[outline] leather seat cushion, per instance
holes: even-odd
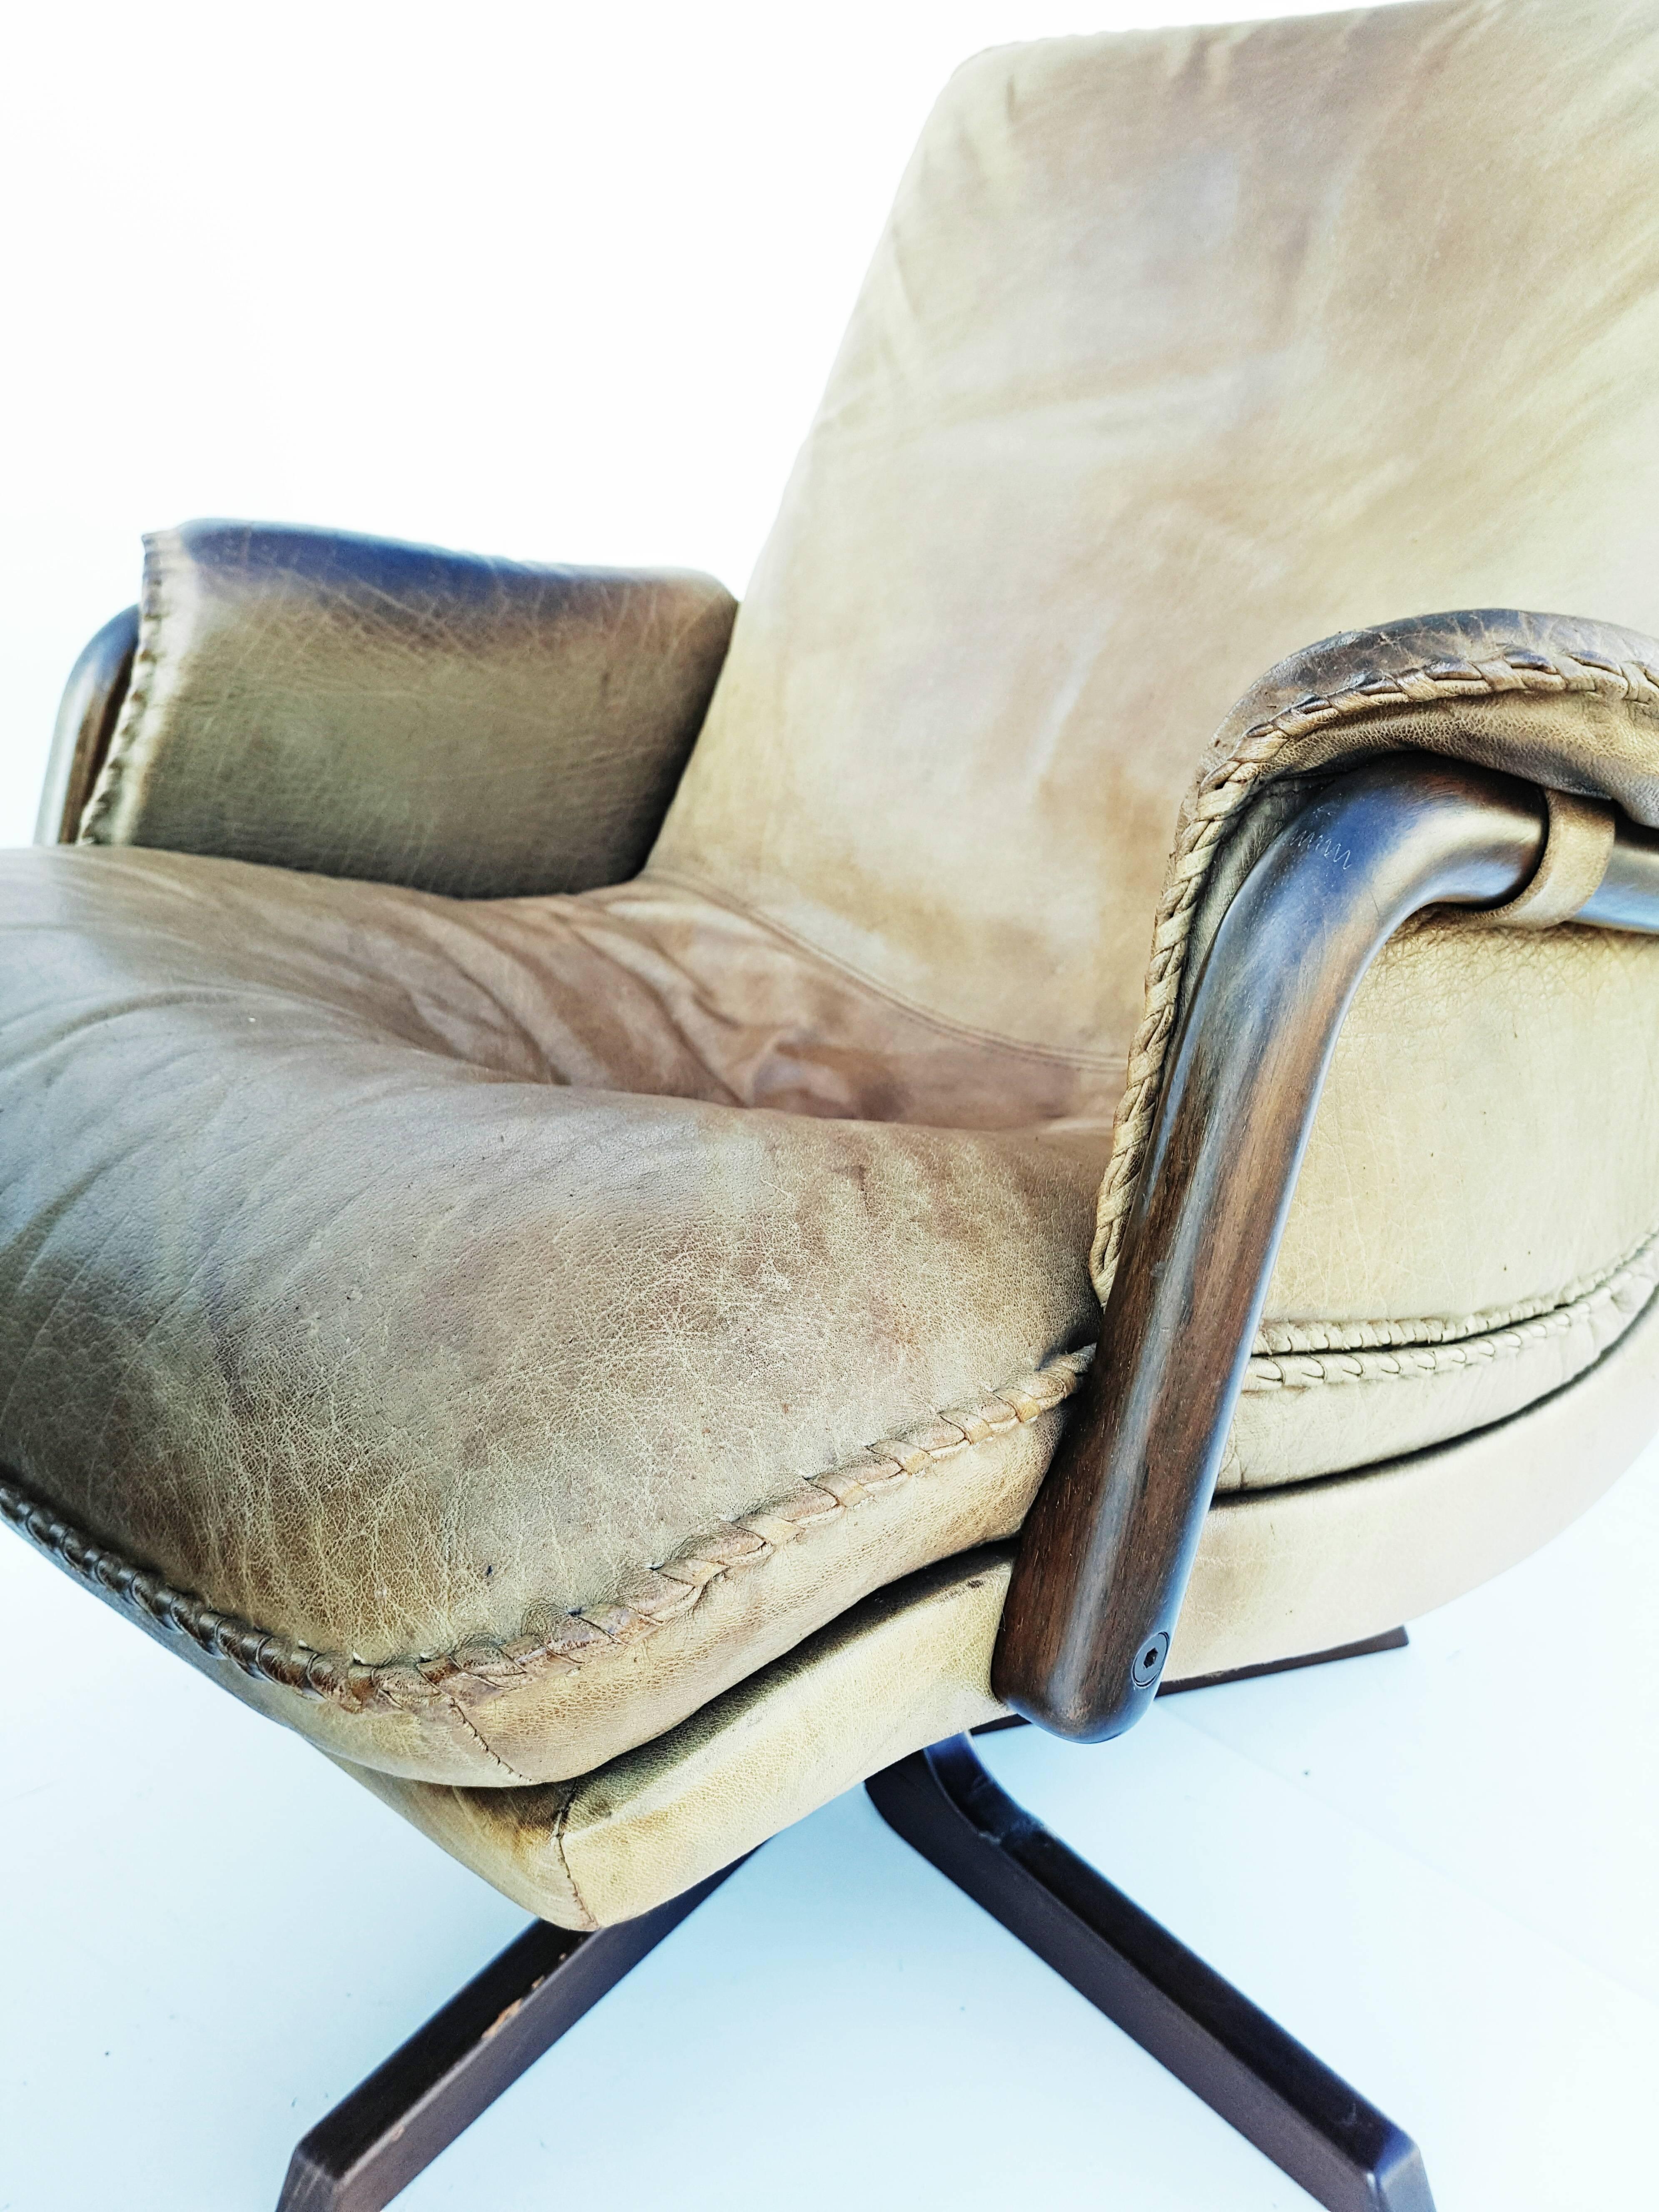
[[[1018,1528],[1099,1322],[1087,1258],[1114,1078],[1089,1065],[978,1038],[895,1004],[750,916],[659,879],[570,897],[479,902],[130,848],[9,854],[0,885],[0,1505],[230,1686],[355,1763],[440,1783],[568,1779],[653,1738],[894,1579]],[[1653,945],[1570,929],[1536,941],[1429,926],[1401,938],[1362,992],[1331,1074],[1234,1426],[1223,1489],[1265,1489],[1371,1464],[1502,1419],[1591,1365],[1651,1295],[1659,1161],[1650,1085],[1583,1080],[1595,1065],[1645,1065]],[[1516,1184],[1510,1164],[1529,1154],[1576,1166]]]
[[[574,1928],[605,1924],[648,1910],[890,1761],[1001,1712],[988,1678],[1014,1548],[1005,1544],[942,1563],[875,1595],[663,1737],[573,1783],[526,1789],[447,1788],[350,1769],[359,1779],[526,1909]],[[1584,1380],[1515,1420],[1349,1478],[1225,1500],[1209,1514],[1170,1657],[1167,1685],[1339,1647],[1414,1619],[1528,1555],[1595,1499],[1649,1440],[1659,1371],[1659,1316],[1651,1307]]]
[[[687,1093],[714,1086],[659,998],[559,922],[560,901],[460,904],[414,892],[155,852],[74,849],[6,855],[0,892],[0,1462],[108,1558],[106,1585],[130,1562],[197,1602],[190,1631],[231,1678],[249,1668],[287,1684],[307,1731],[368,1763],[437,1779],[544,1779],[577,1773],[661,1731],[883,1583],[1018,1527],[1098,1318],[1086,1266],[1099,1146],[738,1108]],[[633,1079],[682,1093],[650,1097],[596,1086]]]

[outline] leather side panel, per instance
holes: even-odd
[[[1000,1547],[956,1561],[887,1592],[660,1740],[557,1790],[451,1790],[359,1771],[356,1778],[515,1901],[563,1925],[592,1926],[631,1917],[697,1881],[894,1759],[1000,1711],[989,1690],[989,1669],[1013,1548]],[[1579,1382],[1516,1419],[1446,1446],[1339,1480],[1221,1502],[1211,1510],[1169,1662],[1172,1681],[1329,1649],[1419,1617],[1516,1563],[1559,1532],[1607,1488],[1651,1436],[1659,1404],[1659,1312],[1650,1307],[1620,1346]]]

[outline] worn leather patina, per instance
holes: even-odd
[[[1659,229],[1651,220],[1659,21],[1649,6],[1437,0],[1425,7],[999,50],[960,71],[927,130],[742,613],[707,579],[536,569],[311,532],[195,524],[151,542],[136,677],[74,847],[0,860],[0,1510],[96,1591],[263,1711],[301,1729],[522,1903],[576,1926],[636,1913],[915,1744],[996,1711],[987,1672],[1010,1552],[1089,1355],[1183,993],[1247,866],[1321,781],[1376,752],[1451,754],[1659,826]],[[1659,941],[1429,913],[1399,934],[1364,980],[1338,1044],[1273,1279],[1171,1672],[1249,1664],[1370,1634],[1508,1565],[1590,1500],[1638,1448],[1659,1399]]]
[[[1065,1144],[645,1095],[562,1066],[558,993],[541,989],[570,941],[537,902],[499,907],[128,848],[9,854],[0,866],[4,1014],[0,1125],[16,1164],[0,1197],[10,1267],[0,1310],[0,1356],[9,1380],[0,1455],[28,1489],[216,1611],[284,1643],[260,1668],[331,1693],[299,1713],[339,1716],[403,1771],[541,1778],[578,1771],[665,1727],[893,1575],[1018,1527],[1095,1322],[1085,1258],[1099,1164]],[[600,1039],[622,1053],[631,1009],[599,968],[592,997]]]
[[[578,890],[633,874],[645,859],[701,724],[726,646],[736,604],[714,579],[689,573],[579,569],[498,560],[319,530],[204,520],[147,539],[137,653],[124,710],[76,828],[82,842],[219,854],[469,896]]]
[[[728,1863],[793,1820],[912,1748],[1001,1716],[988,1676],[1015,1547],[1006,1544],[966,1554],[878,1593],[677,1729],[574,1783],[521,1790],[439,1786],[353,1767],[360,1780],[527,1909],[569,1926],[610,1924]],[[1659,1309],[1650,1304],[1615,1350],[1575,1389],[1552,1396],[1525,1418],[1345,1479],[1231,1498],[1212,1509],[1170,1658],[1172,1683],[1359,1640],[1428,1610],[1524,1558],[1589,1504],[1650,1437],[1659,1389]]]

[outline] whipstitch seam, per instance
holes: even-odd
[[[1650,1246],[1638,1262],[1623,1267],[1585,1295],[1541,1314],[1478,1336],[1448,1344],[1407,1346],[1396,1350],[1370,1350],[1250,1359],[1243,1389],[1246,1395],[1364,1382],[1409,1381],[1480,1368],[1516,1357],[1592,1322],[1599,1310],[1612,1306],[1627,1324],[1653,1295],[1659,1260]]]
[[[838,1519],[867,1498],[884,1493],[925,1468],[1042,1416],[1073,1395],[1094,1355],[1090,1346],[1058,1357],[978,1401],[949,1409],[900,1437],[879,1440],[847,1466],[803,1480],[785,1495],[692,1539],[611,1601],[571,1610],[549,1605],[532,1607],[514,1638],[474,1638],[441,1655],[366,1663],[342,1652],[322,1652],[215,1608],[198,1595],[179,1589],[93,1539],[10,1478],[0,1474],[0,1516],[83,1581],[165,1631],[188,1638],[211,1656],[226,1660],[247,1674],[356,1713],[372,1706],[410,1711],[447,1705],[471,1728],[463,1707],[551,1670],[568,1674],[627,1647],[690,1613],[714,1582],[765,1563],[788,1544]]]
[[[1539,1297],[1455,1317],[1443,1316],[1340,1322],[1279,1320],[1262,1322],[1252,1346],[1251,1359],[1270,1361],[1290,1356],[1311,1356],[1455,1344],[1552,1316],[1594,1298],[1632,1270],[1650,1275],[1656,1262],[1653,1250],[1659,1231],[1649,1229],[1607,1267],[1578,1277]]]
[[[140,630],[129,684],[103,765],[85,804],[75,841],[84,845],[106,842],[105,834],[149,712],[151,690],[161,666],[160,637],[166,614],[160,562],[153,546],[147,543],[144,571],[140,590]]]
[[[1194,916],[1214,852],[1257,784],[1270,778],[1285,746],[1328,724],[1393,709],[1510,694],[1597,693],[1613,701],[1659,708],[1659,673],[1639,661],[1618,662],[1515,647],[1493,659],[1475,663],[1459,659],[1436,659],[1389,677],[1367,676],[1328,696],[1310,691],[1275,717],[1250,726],[1229,756],[1200,781],[1174,854],[1156,918],[1142,1019],[1130,1051],[1125,1087],[1115,1119],[1112,1154],[1103,1182],[1091,1262],[1097,1289],[1103,1302],[1119,1254],[1155,1110],[1164,1055],[1173,1030]]]

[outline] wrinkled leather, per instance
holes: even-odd
[[[853,1607],[841,1621],[654,1742],[571,1784],[535,1790],[447,1788],[351,1768],[370,1789],[526,1909],[565,1925],[585,1928],[629,1917],[726,1864],[793,1820],[909,1752],[999,1715],[989,1673],[1014,1547],[1007,1544],[933,1568]],[[1648,1440],[1659,1380],[1659,1308],[1651,1308],[1584,1382],[1516,1424],[1486,1430],[1356,1477],[1226,1501],[1209,1514],[1167,1670],[1171,1683],[1357,1642],[1427,1611],[1522,1559],[1595,1501]]]
[[[710,716],[651,863],[696,878],[935,1015],[1055,1051],[1127,1058],[1170,832],[1206,739],[1261,673],[1315,641],[1436,608],[1552,608],[1658,635],[1659,228],[1652,222],[1659,21],[1647,0],[1438,0],[1432,5],[1006,46],[968,61],[947,86],[913,158],[735,629]]]
[[[579,902],[462,902],[183,855],[75,849],[9,854],[0,863],[0,1461],[81,1528],[246,1624],[368,1665],[453,1652],[478,1638],[531,1647],[499,1675],[482,1659],[377,1686],[356,1734],[408,1771],[538,1778],[577,1772],[655,1733],[893,1576],[1017,1528],[1053,1444],[1058,1416],[1000,1410],[999,1431],[884,1486],[865,1446],[905,1435],[1089,1342],[1097,1319],[1085,1259],[1100,1155],[1060,1143],[709,1103],[662,1003],[592,963],[574,994],[557,979],[582,921]],[[809,1492],[833,1527],[771,1528],[802,1486],[862,1461],[868,1484],[854,1506]],[[696,1601],[640,1642],[606,1608],[694,1595],[653,1584],[661,1565],[693,1580]],[[729,1574],[674,1566],[687,1546],[760,1513]],[[580,1662],[559,1657],[576,1610],[596,1617]],[[669,1065],[692,1096],[643,1095]]]
[[[729,635],[735,603],[714,579],[685,572],[584,570],[488,559],[341,532],[200,520],[147,538],[138,650],[125,705],[80,825],[82,840],[217,854],[474,896],[574,890],[633,876],[646,856],[702,721]]]
[[[1419,745],[1510,768],[1659,820],[1658,236],[1650,220],[1656,32],[1647,10],[1455,1],[1372,15],[1054,43],[983,57],[959,75],[925,137],[734,638],[713,710],[643,877],[571,896],[466,900],[132,848],[180,842],[477,894],[525,802],[561,868],[594,866],[532,776],[542,738],[490,741],[488,801],[433,807],[430,763],[492,693],[495,647],[473,657],[445,617],[421,630],[429,709],[411,750],[398,720],[355,705],[326,757],[284,718],[282,672],[385,703],[387,640],[283,588],[234,686],[224,629],[158,586],[148,660],[86,827],[116,848],[26,855],[6,866],[0,963],[0,1455],[44,1501],[33,1534],[261,1707],[342,1757],[434,1784],[556,1787],[702,1726],[772,1668],[809,1687],[793,1757],[744,1802],[775,1824],[893,1744],[899,1710],[932,1728],[963,1680],[952,1669],[903,1698],[891,1675],[836,1734],[815,1720],[809,1644],[875,1592],[1017,1528],[1052,1448],[1060,1401],[1030,1395],[1097,1323],[1088,1242],[1102,1167],[1115,1201],[1133,1180],[1135,1116],[1197,957],[1250,852],[1344,760]],[[1405,933],[1367,979],[1338,1048],[1241,1403],[1217,1528],[1328,1532],[1317,1572],[1262,1537],[1246,1565],[1194,1584],[1209,1650],[1364,1633],[1380,1589],[1424,1603],[1512,1558],[1617,1456],[1565,1437],[1649,1310],[1647,1243],[1659,1219],[1651,1046],[1659,945],[1570,928],[1504,933],[1431,918]],[[638,1886],[593,1868],[608,1910],[694,1879],[718,1776],[653,1814]],[[556,700],[567,647],[579,696],[631,647],[552,627],[536,693],[550,737],[546,794],[578,789]],[[1467,1428],[1490,1476],[1477,1511],[1426,1479]],[[1415,690],[1304,713],[1304,696],[1409,675]],[[1422,673],[1438,661],[1545,664],[1516,684]],[[1548,87],[1519,127],[1493,85]],[[1402,605],[1498,611],[1385,623]]]
[[[453,1659],[476,1639],[535,1646],[541,1613],[605,1612],[716,1522],[747,1513],[1091,1336],[1094,1310],[1084,1265],[1102,1132],[1051,1120],[1053,1062],[940,1035],[726,910],[650,883],[574,899],[452,902],[386,888],[132,851],[21,854],[6,864],[0,1123],[27,1165],[8,1182],[0,1455],[82,1529],[252,1626],[372,1665],[451,1654],[441,1686],[416,1681],[347,1706],[270,1684],[259,1698],[358,1763],[450,1781],[575,1775],[669,1727],[894,1574],[1017,1528],[1047,1460],[1055,1416],[987,1438],[703,1592],[617,1664]],[[1648,1086],[1559,1079],[1616,1047],[1619,1069],[1650,1050],[1644,946],[1585,931],[1475,935],[1474,1003],[1429,1024],[1420,932],[1388,956],[1380,1018],[1357,1010],[1299,1191],[1279,1279],[1301,1280],[1314,1326],[1269,1319],[1241,1402],[1224,1486],[1272,1486],[1383,1458],[1503,1416],[1586,1365],[1639,1309],[1651,1274],[1559,1286],[1549,1273],[1606,1249],[1643,1171]],[[1470,1134],[1456,1176],[1493,1225],[1484,1248],[1508,1302],[1476,1329],[1401,1314],[1344,1239],[1368,1176],[1385,1201],[1417,1175],[1429,1200],[1449,1173],[1448,1140],[1388,1156],[1371,1127],[1377,1091],[1405,1074],[1432,1105],[1449,1035],[1480,1042],[1457,1109]],[[1577,1143],[1612,1137],[1621,1173],[1557,1206],[1540,1293],[1521,1273],[1538,1219],[1492,1179],[1484,1132],[1530,1116],[1540,1156],[1562,1154],[1565,1107],[1585,1115]],[[844,1117],[955,1105],[962,1120],[1016,1113],[1046,1134],[953,1134]],[[1474,1279],[1452,1231],[1438,1255],[1455,1297]],[[728,1010],[711,979],[724,963],[743,985]]]

